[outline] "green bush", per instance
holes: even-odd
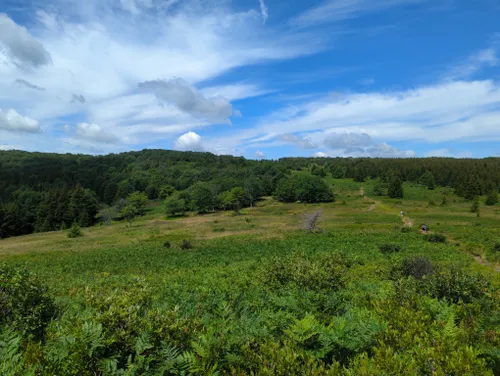
[[[264,278],[264,284],[274,290],[290,286],[296,287],[300,289],[313,290],[323,289],[332,290],[338,290],[343,287],[345,282],[344,278],[345,270],[348,266],[338,255],[331,255],[313,261],[307,258],[303,255],[293,255],[273,260],[266,268]]]
[[[164,248],[171,248],[171,242],[167,240],[167,241],[164,242],[163,245]]]
[[[416,279],[421,279],[425,276],[431,276],[434,272],[434,267],[427,257],[415,257],[413,258],[407,258],[402,261],[398,269],[403,276],[408,277],[412,277]]]
[[[385,254],[401,252],[401,246],[397,244],[386,243],[388,244],[383,244],[379,246],[380,253],[381,252]]]
[[[500,242],[496,242],[493,246],[492,249],[494,252],[499,253],[500,253]]]
[[[69,238],[73,238],[82,237],[83,235],[83,234],[79,225],[75,221],[69,230],[68,234],[67,232],[67,237]]]
[[[405,226],[401,227],[401,232],[404,233],[410,233],[411,231],[411,227],[409,226]]]
[[[38,280],[25,269],[18,267],[8,267],[5,265],[0,265],[0,328],[6,325],[17,330],[26,336],[39,340],[43,338],[47,326],[51,320],[56,314],[57,310],[56,306],[52,298],[48,295],[47,290]]]
[[[437,234],[431,234],[426,236],[426,240],[429,242],[434,243],[445,243],[447,242],[447,238],[444,235],[435,233]]]
[[[192,243],[188,240],[185,239],[181,241],[180,247],[183,251],[184,250],[192,249],[193,247]]]
[[[473,275],[457,268],[452,268],[452,269],[435,274],[430,278],[428,279],[423,287],[424,292],[433,297],[439,299],[445,299],[451,302],[456,303],[460,302],[469,303],[476,299],[479,299],[487,296],[490,284],[486,278],[479,274]]]

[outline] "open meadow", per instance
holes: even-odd
[[[217,374],[252,375],[500,375],[500,250],[494,247],[500,241],[499,206],[481,207],[480,216],[470,211],[470,202],[455,196],[449,188],[428,189],[416,184],[405,184],[405,200],[375,195],[373,183],[327,177],[336,197],[335,202],[318,204],[281,203],[268,196],[239,213],[222,212],[166,218],[162,202],[150,202],[147,214],[129,223],[124,221],[82,229],[84,236],[73,239],[66,237],[67,231],[40,233],[0,240],[0,262],[5,269],[17,264],[38,278],[54,305],[50,322],[44,329],[43,340],[24,339],[5,331],[0,339],[0,374],[5,375],[213,375]],[[301,229],[304,214],[322,210],[316,231],[311,233]],[[429,226],[428,235],[418,231],[423,223]]]

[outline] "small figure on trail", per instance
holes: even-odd
[[[425,233],[427,233],[428,229],[428,226],[424,224],[421,226],[421,231]]]
[[[404,211],[401,211],[400,215],[401,213],[401,217],[404,217],[405,214]]]

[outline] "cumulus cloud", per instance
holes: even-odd
[[[306,138],[302,138],[296,135],[292,134],[284,134],[277,137],[275,138],[279,141],[282,141],[294,144],[304,149],[314,149],[318,147],[317,145],[313,143],[310,139]]]
[[[0,45],[11,59],[14,64],[26,67],[37,67],[49,64],[52,62],[50,54],[41,43],[31,36],[25,27],[18,25],[5,14],[0,14]]]
[[[313,157],[321,158],[325,158],[328,157],[328,154],[327,154],[323,152],[317,152],[313,154]]]
[[[331,149],[345,149],[359,147],[364,147],[368,146],[372,143],[372,139],[368,134],[364,133],[354,133],[345,133],[339,134],[335,133],[326,136],[323,142],[325,146]]]
[[[15,83],[19,86],[24,87],[31,89],[40,91],[44,91],[45,89],[41,87],[31,83],[29,81],[22,79],[16,79]]]
[[[230,123],[229,117],[233,114],[232,106],[226,98],[220,96],[210,97],[206,97],[195,88],[187,83],[186,81],[180,78],[174,78],[169,80],[162,80],[146,81],[139,84],[139,88],[151,92],[163,103],[173,104],[178,108],[196,118],[200,118],[215,122],[224,123]]]
[[[115,144],[119,142],[119,138],[115,135],[111,133],[106,132],[103,127],[97,124],[91,124],[83,122],[77,124],[74,128],[67,125],[65,127],[66,131],[70,132],[74,132],[77,139],[82,139],[86,141],[90,141],[99,143],[110,144]]]
[[[380,158],[411,158],[416,156],[415,152],[411,150],[400,150],[391,146],[386,143],[382,143],[366,149],[367,154],[371,157]]]
[[[203,144],[202,138],[197,133],[190,131],[180,136],[175,142],[175,148],[180,150],[189,151],[196,151],[201,152],[206,150]]]
[[[28,133],[36,133],[41,131],[38,121],[34,119],[24,116],[20,115],[17,111],[13,109],[3,110],[0,109],[0,130],[19,132]]]
[[[255,157],[258,159],[264,159],[266,158],[266,154],[263,152],[259,150],[258,149],[255,153]]]

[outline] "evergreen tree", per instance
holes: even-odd
[[[426,171],[421,177],[420,180],[421,184],[426,186],[429,190],[434,190],[435,188],[435,180],[434,176],[430,171]]]
[[[404,196],[404,192],[401,178],[398,177],[400,176],[396,176],[392,177],[389,183],[388,192],[388,196],[391,198],[403,198]]]
[[[496,190],[492,190],[487,196],[485,203],[486,205],[491,206],[496,205],[499,201],[498,193]]]
[[[470,211],[473,213],[478,213],[480,209],[479,204],[479,198],[477,197],[476,196],[473,200],[472,205]]]

